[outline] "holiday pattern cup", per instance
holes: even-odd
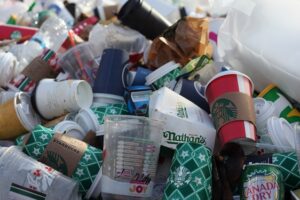
[[[104,118],[108,115],[125,115],[129,114],[128,112],[127,105],[125,104],[109,104],[111,105],[96,107],[92,108],[91,110],[96,114],[99,124],[102,125],[104,124]]]
[[[91,146],[87,145],[87,146],[83,154],[72,173],[71,178],[75,180],[79,183],[79,190],[83,195],[87,192],[95,179],[101,167],[102,163],[102,151]],[[23,152],[36,160],[40,160],[44,152],[51,141],[55,135],[54,131],[39,125],[31,133],[31,135],[22,136],[16,140],[16,144],[23,147]],[[54,164],[58,171],[62,172],[62,173],[66,174],[67,166],[61,165],[58,159],[58,155],[56,158],[57,164],[54,160]]]
[[[256,142],[255,116],[254,105],[252,97],[253,89],[253,84],[250,78],[244,74],[236,71],[226,71],[218,74],[211,79],[208,83],[206,87],[205,94],[210,106],[212,117],[217,130],[222,145],[228,142],[235,141],[243,141]],[[246,153],[252,151],[251,149],[244,149]]]
[[[212,172],[211,151],[203,145],[194,143],[182,143],[177,146],[174,157],[173,158],[169,176],[166,187],[164,191],[164,195],[163,200],[193,200],[212,199]]]

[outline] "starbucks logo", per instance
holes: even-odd
[[[212,115],[215,126],[218,127],[223,124],[233,119],[236,119],[237,117],[237,108],[235,104],[231,101],[227,99],[219,99],[213,104],[212,109]]]
[[[176,186],[178,188],[186,184],[189,184],[192,178],[191,176],[191,172],[186,168],[182,166],[180,166],[180,168],[179,166],[173,174],[172,174],[170,182]]]
[[[47,154],[47,159],[46,164],[51,167],[62,173],[66,175],[67,173],[68,175],[68,170],[66,162],[60,155],[54,152],[48,151]]]

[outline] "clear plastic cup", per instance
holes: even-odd
[[[116,116],[109,116],[105,118],[105,127],[104,150],[103,172],[101,182],[102,200],[111,199],[123,200],[142,199],[151,199],[158,159],[160,148],[162,124],[159,122],[143,117],[121,115]]]
[[[61,56],[58,61],[58,65],[66,72],[70,74],[72,78],[77,79],[82,79],[87,81],[92,85],[93,85],[96,75],[99,66],[95,59],[98,56],[96,52],[91,45],[87,42],[76,46],[70,49]]]

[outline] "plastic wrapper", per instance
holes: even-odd
[[[149,44],[148,40],[142,35],[136,31],[130,29],[122,26],[118,26],[114,24],[104,25],[96,24],[98,25],[95,25],[90,33],[89,38],[89,43],[93,45],[95,51],[102,55],[102,51],[107,48],[116,48],[128,51],[129,53],[133,52],[138,53],[142,53]]]
[[[211,56],[212,52],[212,47],[209,43],[208,36],[208,19],[201,19],[197,18],[187,17],[186,19],[180,20],[166,31],[163,35],[163,37],[156,38],[153,42],[150,48],[148,56],[148,66],[153,68],[157,68],[161,66],[171,60],[179,63],[184,66],[188,62],[193,58],[198,57],[202,55],[207,55]]]
[[[300,28],[298,22],[300,15],[299,11],[300,7],[300,0],[294,0],[283,1],[277,0],[273,1],[267,0],[247,0],[243,1],[236,1],[233,6],[219,32],[218,39],[218,49],[220,54],[233,68],[246,74],[254,81],[256,90],[260,91],[270,83],[274,83],[288,95],[298,101],[300,101],[300,93],[298,91],[300,81],[299,58],[299,48],[300,42],[298,38],[300,33]]]

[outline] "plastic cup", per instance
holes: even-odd
[[[254,117],[255,122],[255,118],[254,105],[252,99],[252,94],[254,89],[253,84],[250,78],[244,74],[236,71],[226,71],[218,74],[211,79],[206,86],[205,95],[210,105],[212,116],[214,119],[215,125],[217,120],[223,120],[227,123],[225,123],[219,128],[218,133],[222,147],[225,143],[236,141],[234,142],[244,141],[255,142],[257,138],[256,137],[256,128],[253,122],[246,120],[235,120],[235,116],[233,117],[227,112],[230,112],[237,116],[243,109],[248,107],[247,114],[247,118]],[[235,107],[236,105],[231,100],[222,98],[225,94],[244,94],[244,97],[249,96],[244,100],[248,100],[248,105],[244,105],[244,107],[240,107],[239,110]],[[223,114],[224,110],[225,116],[213,113],[219,109],[214,110],[214,106],[218,104],[215,103],[219,103],[220,108]],[[244,149],[245,153],[249,153],[254,149]],[[245,118],[244,116],[241,118]]]
[[[157,90],[165,86],[171,89],[173,89],[176,83],[176,78],[180,76],[181,74],[180,64],[173,62],[175,61],[171,61],[167,63],[154,71],[147,76],[146,77],[146,85],[150,85],[155,89]]]
[[[211,151],[203,145],[194,143],[184,143],[177,145],[173,159],[166,188],[165,187],[163,200],[184,199],[202,200],[203,199],[212,199],[212,164]]]
[[[267,123],[267,127],[269,136],[271,138],[272,142],[276,147],[276,149],[280,152],[286,152],[290,150],[291,148],[295,148],[295,144],[294,139],[295,131],[293,127],[284,119],[282,118],[273,117],[269,119]]]
[[[101,186],[102,196],[103,200],[110,199],[128,200],[133,199],[151,199],[154,182],[153,183],[156,173],[156,168],[160,149],[161,135],[161,123],[144,117],[120,115],[116,116],[109,116],[105,118],[104,154],[103,167],[103,173],[101,181]]]
[[[67,120],[59,123],[55,126],[53,130],[56,132],[65,134],[71,137],[81,140],[83,140],[87,132],[84,131],[76,122],[72,121],[67,121]]]
[[[20,93],[16,93],[14,99],[10,100],[4,104],[0,105],[0,139],[12,139],[31,130],[40,123],[40,119],[33,109],[30,100],[30,96],[25,93],[21,92]]]
[[[99,66],[95,60],[95,58],[99,56],[95,51],[92,46],[92,45],[86,42],[81,44],[80,44],[70,49],[61,56],[58,61],[58,66],[60,66],[64,71],[69,73],[73,79],[80,79],[88,81],[91,85],[93,85],[96,75]]]
[[[118,14],[118,19],[125,25],[140,32],[141,33],[149,39],[153,40],[154,39],[164,32],[167,28],[171,26],[171,23],[166,19],[158,12],[151,7],[146,1],[140,0],[128,0],[123,6]]]
[[[88,108],[91,106],[93,99],[93,95],[91,87],[86,81],[82,80],[70,80],[58,82],[53,79],[44,79],[40,81],[36,89],[35,94],[33,99],[37,110],[45,119],[50,119],[61,116],[69,112],[76,112],[83,108]]]
[[[13,146],[8,148],[0,148],[0,163],[1,167],[0,180],[0,199],[59,199],[63,196],[65,200],[80,200],[81,198],[78,192],[78,183],[71,179],[56,171],[50,167],[32,159],[21,152],[17,147]]]

